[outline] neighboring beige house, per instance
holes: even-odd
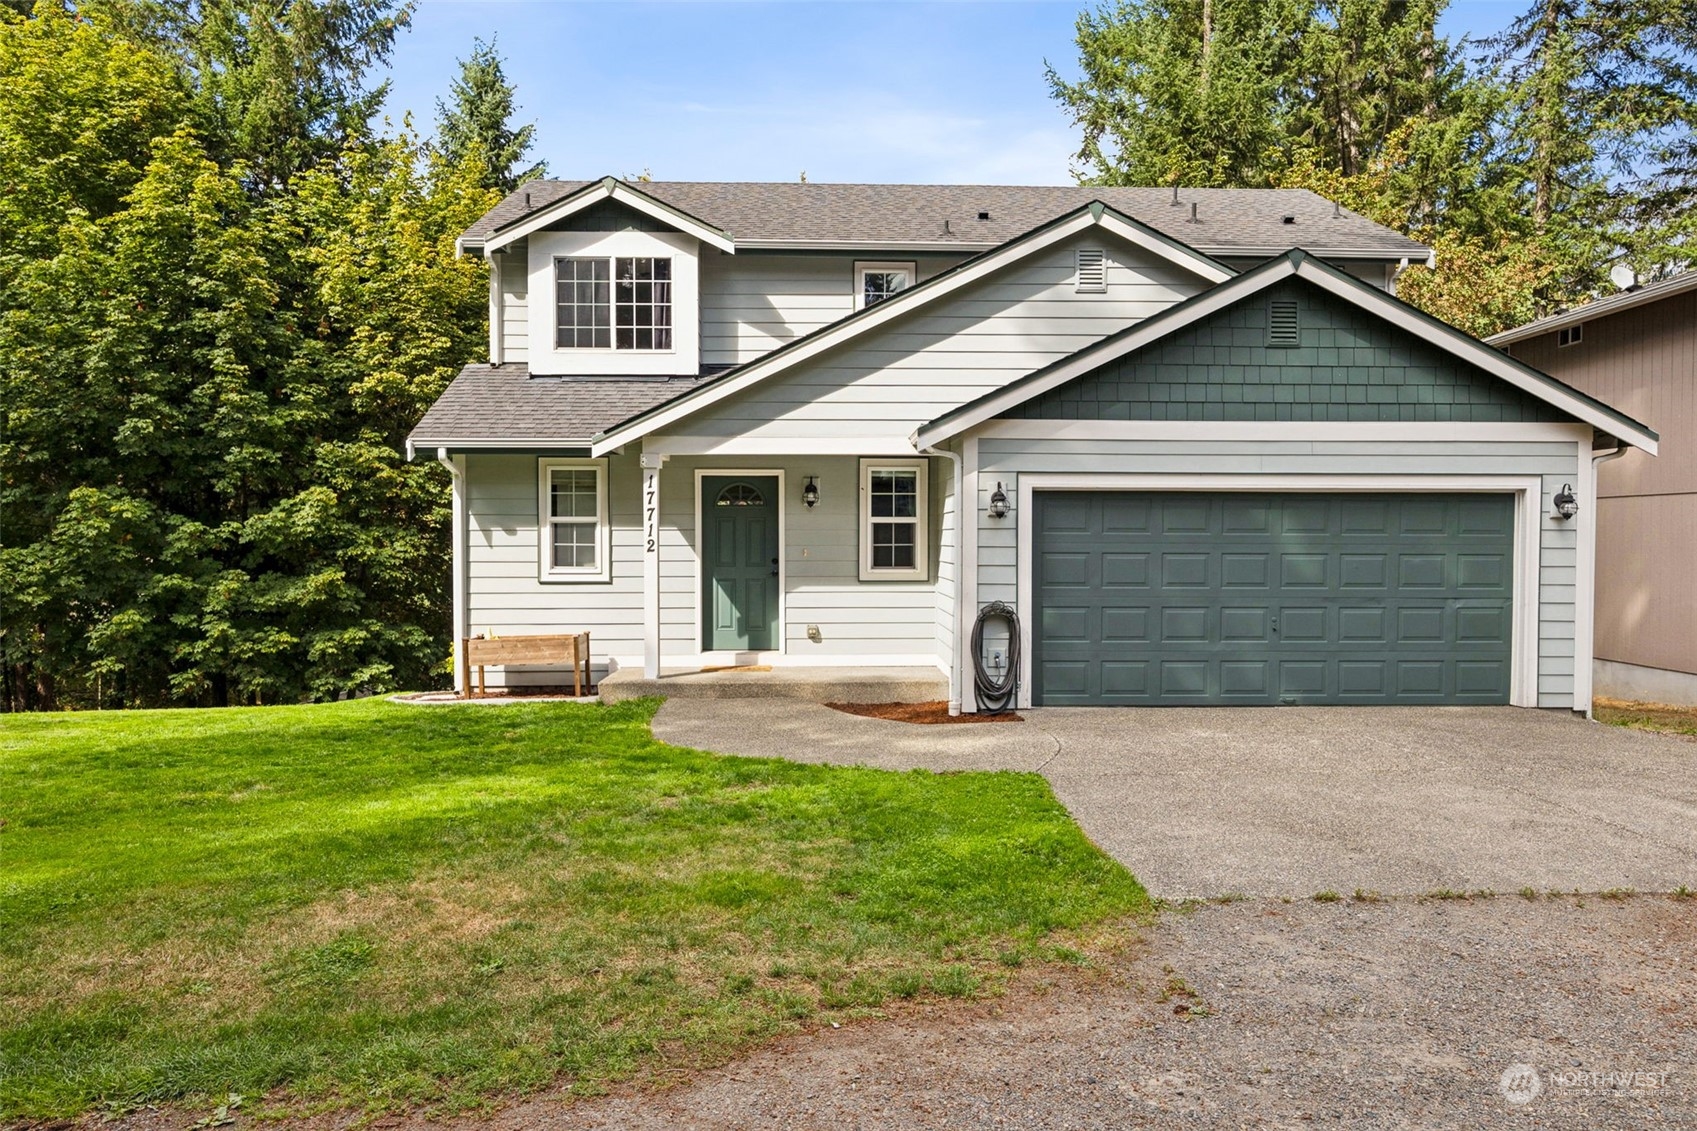
[[[1659,459],[1623,446],[1620,457],[1599,466],[1595,635],[1595,690],[1598,695],[1681,704],[1697,704],[1697,270],[1657,284],[1634,288],[1487,339],[1521,361],[1611,405],[1637,419],[1654,421],[1664,444]]]

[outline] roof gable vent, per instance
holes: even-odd
[[[1076,253],[1077,274],[1076,293],[1106,293],[1105,252],[1100,248],[1079,248]]]
[[[1271,347],[1297,347],[1300,343],[1300,327],[1298,303],[1292,299],[1272,299],[1269,304],[1269,311],[1267,344]]]

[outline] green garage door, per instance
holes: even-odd
[[[1043,705],[1320,704],[1499,704],[1508,702],[1511,657],[1513,500],[1509,495],[1042,492],[1035,495],[1034,701]]]

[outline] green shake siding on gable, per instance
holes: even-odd
[[[1551,406],[1306,283],[1292,279],[1092,373],[1028,401],[1004,415],[1020,419],[1408,422],[1548,422],[1568,419]],[[1299,325],[1298,346],[1268,345],[1269,309],[1277,301],[1295,301]]]

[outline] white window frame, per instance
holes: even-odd
[[[1582,322],[1558,329],[1557,334],[1557,348],[1567,348],[1577,345],[1583,344],[1583,337],[1584,323]]]
[[[549,339],[557,353],[580,355],[609,355],[665,356],[677,353],[677,316],[676,257],[669,250],[664,253],[630,254],[592,252],[554,254],[550,261],[552,306],[553,313],[548,325]],[[617,262],[621,259],[665,260],[668,264],[668,304],[672,320],[667,329],[672,344],[664,348],[618,347],[618,341]],[[605,347],[559,345],[558,274],[560,262],[573,260],[599,260],[607,263],[609,296],[608,312],[609,345]]]
[[[864,295],[864,281],[867,273],[904,272],[909,280],[905,289],[910,289],[918,284],[916,261],[856,261],[854,265],[853,280],[853,288],[854,310],[865,310]]]
[[[604,459],[538,459],[538,580],[545,583],[604,582],[610,580],[610,524],[608,516],[608,461]],[[596,474],[596,565],[592,567],[556,567],[553,563],[553,527],[555,520],[551,513],[551,477],[555,470],[593,470]]]
[[[859,489],[859,580],[864,581],[929,581],[928,460],[923,458],[911,459],[883,459],[863,458],[860,462]],[[872,567],[872,522],[889,522],[891,518],[871,516],[871,478],[876,471],[916,471],[916,514],[912,520],[900,519],[895,521],[913,521],[915,528],[915,564],[913,568]]]

